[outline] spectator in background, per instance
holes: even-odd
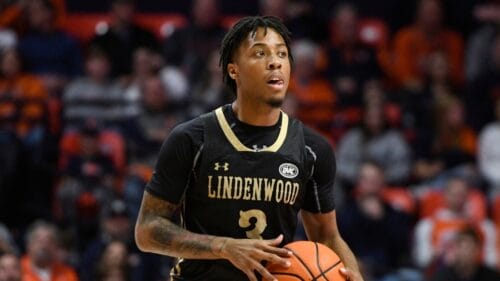
[[[495,39],[500,31],[500,3],[496,0],[486,0],[481,3],[477,3],[473,11],[474,16],[481,24],[469,37],[466,48],[465,61],[465,68],[466,80],[469,82],[475,81],[478,77],[488,71],[491,64],[492,51],[494,45]]]
[[[332,124],[334,117],[336,96],[332,86],[329,81],[320,76],[318,66],[318,59],[319,46],[310,41],[301,40],[303,41],[296,41],[292,46],[292,52],[295,62],[298,67],[294,68],[289,87],[289,91],[296,104],[294,115],[307,125],[321,133],[333,143],[332,134]]]
[[[131,241],[131,227],[126,205],[122,200],[117,199],[112,201],[109,205],[103,207],[102,217],[100,221],[100,230],[96,237],[91,241],[88,244],[84,249],[80,266],[80,275],[82,281],[92,281],[96,279],[96,270],[99,266],[100,258],[105,252],[107,247],[114,241],[120,241],[129,244]]]
[[[460,34],[450,30],[443,26],[443,14],[441,2],[438,0],[419,0],[417,8],[415,22],[410,26],[404,28],[397,32],[394,38],[394,61],[390,72],[400,86],[410,89],[421,89],[423,86],[425,69],[428,62],[429,55],[437,51],[441,51],[445,53],[449,62],[451,73],[451,77],[453,82],[459,85],[463,82],[463,43]]]
[[[29,15],[27,15],[27,11],[32,0],[15,0],[11,1],[3,1],[0,7],[0,28],[5,28],[12,29],[22,36],[26,31],[27,23],[29,20]],[[66,21],[66,0],[51,0],[50,2],[54,7],[54,11],[55,23],[58,28],[63,28]]]
[[[497,98],[495,105],[497,120],[487,125],[481,132],[478,143],[478,164],[481,174],[487,181],[490,188],[491,198],[500,193],[500,146],[498,145],[500,142],[500,98]]]
[[[261,15],[276,16],[282,20],[293,35],[295,39],[312,41],[318,44],[326,43],[328,33],[327,24],[317,15],[314,4],[310,1],[302,0],[259,0],[259,10]]]
[[[164,140],[172,128],[180,121],[175,114],[175,109],[170,102],[168,93],[162,81],[158,75],[153,75],[143,80],[140,91],[142,103],[141,114],[128,124],[133,126],[137,129],[130,133],[130,138],[135,138],[135,142],[130,142],[131,156],[131,162],[140,162],[149,164],[154,166],[155,156]]]
[[[58,200],[61,207],[64,218],[74,223],[81,222],[83,218],[79,217],[78,209],[76,203],[81,196],[85,194],[90,194],[97,201],[98,207],[107,205],[114,196],[114,178],[116,174],[116,170],[110,158],[102,153],[99,142],[100,129],[93,125],[85,125],[80,130],[80,154],[71,156],[66,167],[64,167],[63,174],[58,191]],[[96,221],[98,219],[90,216],[90,220]]]
[[[377,61],[376,50],[361,42],[358,36],[358,14],[356,8],[351,4],[345,3],[340,5],[334,10],[333,21],[333,27],[330,33],[330,43],[331,47],[328,51],[328,63],[327,76],[334,86],[338,95],[338,107],[345,108],[354,106],[358,107],[362,105],[362,90],[366,81],[373,79],[378,79],[382,74]]]
[[[494,37],[491,47],[491,49],[487,50],[485,55],[488,59],[488,63],[483,72],[478,74],[476,78],[470,82],[467,91],[466,102],[469,115],[469,122],[473,127],[478,132],[488,123],[494,120],[495,116],[493,104],[496,99],[500,98],[500,27],[499,30]]]
[[[55,225],[41,221],[37,221],[31,225],[26,235],[26,245],[27,253],[22,259],[21,264],[23,281],[37,281],[54,280],[77,281],[79,280],[74,270],[63,263],[63,261],[58,258],[58,245],[59,239],[58,234],[58,230]]]
[[[135,221],[141,203],[145,185],[149,179],[149,172],[143,173],[152,169],[156,159],[156,155],[164,141],[173,127],[183,119],[176,113],[175,104],[170,103],[170,95],[159,76],[154,75],[147,78],[143,83],[141,91],[142,101],[142,114],[127,124],[125,131],[127,135],[128,145],[130,153],[130,160],[129,173],[124,182],[124,196],[132,217]]]
[[[444,190],[444,207],[438,210],[430,217],[424,218],[419,221],[416,226],[414,232],[413,252],[415,265],[425,269],[431,269],[442,262],[446,251],[450,248],[452,239],[454,234],[467,225],[472,225],[478,229],[484,239],[482,251],[482,258],[485,263],[490,266],[495,266],[497,261],[496,244],[496,232],[493,223],[487,219],[481,220],[472,218],[466,208],[465,208],[469,191],[469,187],[467,181],[459,177],[455,177],[448,180]]]
[[[126,107],[126,101],[122,89],[113,83],[110,76],[110,63],[107,54],[100,49],[96,48],[90,48],[85,61],[85,76],[74,80],[68,86],[65,91],[63,96],[64,108],[64,116],[67,127],[78,127],[84,124],[87,119],[91,118],[103,124],[111,126],[125,120],[130,117]],[[137,112],[131,112],[137,114]]]
[[[50,129],[53,124],[50,120],[51,114],[48,114],[48,94],[42,80],[35,76],[24,72],[19,53],[14,49],[7,49],[2,52],[0,59],[0,104],[3,104],[7,114],[3,130],[4,149],[12,149],[12,151],[5,150],[4,157],[11,157],[16,155],[16,159],[11,159],[12,163],[7,164],[4,172],[9,173],[9,167],[15,166],[16,162],[23,165],[23,173],[29,174],[31,177],[19,177],[15,184],[24,186],[25,192],[16,194],[11,192],[5,196],[13,196],[10,200],[18,198],[22,203],[17,205],[12,209],[24,214],[25,219],[42,216],[49,217],[50,209],[50,192],[53,173],[52,166],[55,160],[55,149],[57,144]],[[11,189],[8,184],[3,189]],[[10,201],[4,204],[11,205]],[[32,203],[33,198],[37,199]],[[9,109],[13,112],[8,113]]]
[[[120,241],[113,241],[108,244],[104,250],[101,256],[97,265],[96,272],[97,278],[94,280],[107,281],[118,281],[120,280],[127,281],[131,280],[130,275],[130,266],[129,261],[128,250],[126,244]]]
[[[19,207],[17,203],[20,195],[17,188],[19,183],[19,181],[22,162],[22,147],[15,130],[16,107],[13,102],[8,102],[4,101],[0,102],[0,167],[2,167],[0,170],[0,221],[9,225],[12,225],[19,222],[12,214],[17,212]]]
[[[211,53],[206,69],[203,74],[193,87],[189,109],[188,108],[189,113],[187,118],[194,118],[202,114],[210,111],[224,104],[230,103],[233,99],[233,95],[223,82],[219,62],[219,52],[215,50]]]
[[[133,20],[135,6],[133,0],[111,0],[110,17],[110,25],[106,32],[98,35],[92,39],[90,46],[97,47],[103,50],[110,59],[111,65],[111,71],[112,77],[122,77],[130,75],[132,71],[132,61],[133,53],[139,48],[144,47],[155,50],[159,49],[159,43],[153,33],[135,24]]]
[[[164,259],[153,255],[142,253],[137,249],[133,240],[133,230],[130,221],[130,214],[127,209],[128,207],[122,199],[116,199],[103,208],[100,231],[94,240],[89,243],[83,252],[82,259],[80,266],[80,275],[82,281],[92,281],[97,280],[97,277],[110,274],[111,268],[108,268],[110,264],[114,264],[127,265],[126,277],[133,281],[149,280],[154,281],[160,280],[161,273],[169,263],[164,263]],[[114,260],[114,253],[120,252],[120,260]],[[106,265],[101,264],[102,261],[106,261]],[[128,251],[127,257],[123,256]]]
[[[481,255],[482,243],[481,238],[474,228],[467,227],[458,232],[453,239],[453,245],[450,250],[449,259],[444,266],[433,276],[432,281],[448,281],[452,280],[463,281],[493,281],[500,280],[500,274],[496,271],[483,265],[481,261]]]
[[[370,280],[382,280],[383,276],[395,271],[404,264],[408,257],[410,245],[410,220],[408,216],[390,206],[382,197],[383,190],[386,186],[383,168],[374,163],[365,161],[360,167],[358,180],[353,194],[354,198],[352,202],[339,211],[339,229],[361,262],[367,274],[366,278]]]
[[[167,65],[175,65],[185,74],[190,84],[194,84],[199,78],[205,70],[211,53],[218,48],[225,31],[220,22],[219,4],[219,0],[194,0],[192,3],[190,20],[188,25],[184,28],[175,31],[164,43],[164,52]]]
[[[9,230],[4,224],[0,222],[0,254],[3,253],[17,253],[17,248],[14,241],[12,236]]]
[[[62,31],[57,28],[54,17],[55,9],[54,5],[49,0],[33,0],[29,2],[27,13],[29,21],[29,28],[27,33],[20,39],[19,46],[19,50],[27,71],[38,75],[42,78],[49,93],[54,94],[59,94],[69,79],[74,77],[81,72],[81,56],[79,47],[76,41]]]
[[[121,95],[126,106],[124,112],[128,117],[128,119],[138,117],[141,112],[141,103],[142,101],[141,88],[145,82],[149,77],[158,73],[161,65],[161,57],[151,49],[143,47],[140,47],[135,50],[132,55],[132,72],[129,79],[124,83],[119,83],[122,91]]]
[[[442,119],[442,115],[436,116],[436,105],[441,104],[443,100],[449,99],[457,92],[456,87],[452,84],[451,80],[449,64],[446,55],[441,52],[437,52],[429,55],[425,76],[424,89],[416,90],[403,89],[398,97],[403,109],[403,127],[413,133],[411,139],[412,147],[415,157],[415,163],[413,173],[414,178],[418,181],[427,180],[434,177],[443,171],[445,167],[443,161],[436,155],[429,153],[435,131],[437,131],[436,124],[438,120]]]
[[[48,98],[47,92],[43,84],[42,80],[34,75],[24,72],[23,66],[18,51],[13,48],[11,49],[6,49],[1,51],[0,68],[1,75],[0,82],[0,99],[9,99],[21,102],[25,102],[32,101],[42,103],[46,102]]]
[[[433,153],[443,160],[445,169],[455,168],[455,167],[475,162],[477,139],[476,133],[465,123],[465,110],[461,100],[454,97],[450,97],[444,99],[436,104],[435,122],[436,128],[432,146]]]
[[[21,281],[21,270],[19,258],[14,254],[8,252],[4,253],[0,251],[0,281]]]
[[[405,183],[409,174],[411,163],[411,150],[399,131],[387,128],[383,110],[383,103],[380,104],[375,104],[365,107],[363,115],[363,123],[360,127],[349,130],[340,140],[337,151],[337,166],[339,178],[341,180],[349,185],[353,185],[356,181],[361,164],[365,161],[374,161],[384,169],[385,178],[390,185]]]

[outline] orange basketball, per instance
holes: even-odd
[[[340,269],[344,266],[337,254],[325,245],[319,243],[308,241],[295,241],[284,246],[284,248],[288,249],[294,253],[289,259],[292,265],[288,268],[284,267],[278,264],[268,264],[267,268],[272,275],[280,281],[309,281],[313,280],[322,281],[342,281],[346,279],[340,274]]]

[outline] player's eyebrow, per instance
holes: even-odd
[[[258,42],[255,43],[250,46],[250,48],[259,47],[266,47],[270,45],[268,44]],[[277,47],[282,47],[287,45],[284,43],[279,43],[274,45]]]

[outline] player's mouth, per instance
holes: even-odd
[[[285,82],[284,84],[284,79],[279,76],[275,75],[277,76],[272,76],[268,78],[267,83],[270,87],[276,90],[283,90],[284,88]]]

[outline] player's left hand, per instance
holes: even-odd
[[[341,267],[340,272],[348,281],[363,281],[363,277],[361,275],[358,271],[353,271],[347,268],[342,268]]]

